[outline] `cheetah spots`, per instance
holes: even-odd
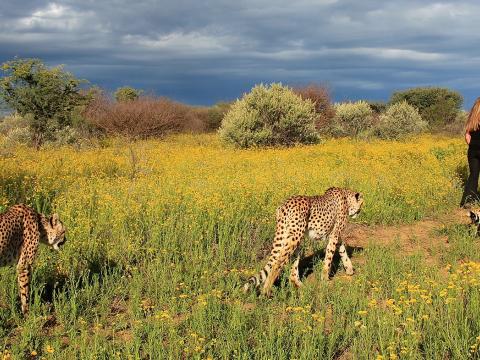
[[[244,286],[244,291],[253,287],[257,288],[263,283],[262,293],[269,295],[271,287],[278,276],[283,266],[288,262],[291,255],[297,250],[303,236],[306,232],[311,238],[316,239],[329,238],[325,255],[322,279],[328,279],[332,261],[340,235],[345,227],[349,216],[357,215],[363,203],[363,199],[359,194],[348,189],[330,188],[321,196],[296,196],[286,200],[284,204],[277,209],[277,223],[275,239],[267,264],[260,273],[250,278]],[[342,243],[340,247],[342,261],[347,273],[353,274],[353,268]],[[300,286],[301,282],[298,276],[298,266],[299,258],[297,258],[293,265],[290,279],[295,286]]]
[[[57,215],[55,218],[56,227],[54,229],[45,222],[45,217],[26,205],[21,204],[12,206],[7,211],[0,215],[0,266],[4,266],[13,264],[17,261],[17,278],[22,308],[22,311],[25,315],[28,311],[29,286],[30,280],[30,266],[33,262],[37,251],[39,242],[42,237],[46,237],[47,232],[56,232],[64,234],[65,230]]]

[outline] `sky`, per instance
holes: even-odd
[[[257,83],[281,82],[291,86],[300,86],[312,83],[328,86],[335,101],[358,100],[387,100],[393,91],[419,86],[441,86],[460,91],[465,99],[464,107],[468,109],[480,92],[480,31],[477,18],[480,11],[480,1],[453,1],[405,0],[401,1],[345,0],[241,0],[232,1],[212,0],[139,1],[123,0],[72,0],[55,2],[40,0],[2,0],[0,8],[0,63],[18,57],[35,57],[52,66],[62,64],[76,76],[111,91],[121,86],[132,86],[150,93],[197,105],[209,105],[219,101],[236,99]]]

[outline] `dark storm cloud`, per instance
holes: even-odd
[[[217,100],[235,98],[258,82],[280,81],[291,84],[322,82],[329,84],[337,100],[349,98],[387,98],[392,90],[421,85],[438,85],[451,87],[465,94],[468,106],[478,91],[480,55],[476,47],[479,40],[476,18],[480,8],[476,1],[384,1],[298,0],[240,1],[234,2],[214,0],[142,1],[136,2],[120,0],[98,1],[23,1],[19,3],[8,0],[0,13],[0,61],[8,60],[14,56],[43,58],[49,64],[63,63],[76,75],[108,89],[127,84],[193,103],[211,103]]]

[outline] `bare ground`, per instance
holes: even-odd
[[[426,260],[435,262],[435,256],[434,249],[439,246],[448,247],[448,237],[442,234],[440,230],[455,224],[463,224],[467,225],[470,223],[469,212],[464,209],[455,209],[451,212],[434,219],[428,218],[411,224],[386,226],[370,226],[354,224],[349,224],[344,236],[344,240],[349,247],[362,249],[366,247],[371,243],[385,246],[394,245],[402,248],[399,255],[409,255],[420,251],[425,252]]]

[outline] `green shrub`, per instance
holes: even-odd
[[[56,146],[67,145],[71,145],[75,144],[79,141],[81,136],[77,129],[76,129],[72,127],[68,126],[63,128],[56,131],[54,136],[55,140],[51,142],[51,144]]]
[[[10,131],[6,136],[5,139],[11,146],[20,144],[25,145],[31,145],[31,132],[29,128],[27,127],[18,127],[20,128],[15,128]]]
[[[12,130],[19,128],[28,128],[28,121],[23,117],[16,113],[10,115],[3,117],[5,118],[0,119],[0,134],[7,136]]]
[[[23,117],[17,114],[13,114],[0,120],[0,135],[3,136],[3,148],[13,148],[18,145],[23,145],[32,146],[32,136],[28,118],[29,115]],[[86,134],[71,126],[67,126],[60,129],[55,130],[50,133],[48,140],[44,141],[44,146],[56,146],[77,144],[81,141],[84,141],[91,134]]]
[[[389,106],[385,113],[379,116],[379,121],[374,130],[374,134],[380,138],[389,139],[399,139],[410,134],[416,134],[426,130],[428,125],[421,117],[417,109],[409,104],[405,101]]]
[[[129,86],[125,86],[117,89],[114,94],[114,97],[117,102],[133,101],[138,99],[142,92],[142,91]]]
[[[220,137],[226,142],[244,148],[255,146],[292,145],[296,143],[315,143],[320,140],[315,128],[316,113],[312,102],[302,99],[289,88],[277,83],[267,86],[262,84],[254,87],[250,93],[244,95],[242,99],[236,101],[223,119],[221,128],[219,130]]]
[[[18,114],[14,113],[16,114],[9,115],[0,120],[0,135],[4,135],[4,141],[8,146],[12,146],[20,144],[30,145],[32,136],[29,126],[28,120]]]
[[[446,88],[434,87],[419,87],[393,93],[390,100],[390,104],[394,104],[399,102],[406,101],[411,105],[417,108],[423,119],[428,123],[430,127],[435,128],[441,127],[449,123],[454,122],[458,112],[460,110],[463,103],[463,97],[457,92]]]
[[[335,136],[357,136],[371,128],[374,119],[373,115],[373,111],[368,103],[364,101],[356,101],[358,102],[340,103],[335,105],[335,118],[330,129],[330,133]]]
[[[380,114],[385,112],[388,106],[385,102],[379,101],[368,101],[368,103],[370,107],[375,114]]]
[[[449,134],[447,135],[459,136],[463,135],[465,131],[465,125],[467,121],[468,117],[468,112],[462,110],[458,112],[456,117],[454,121],[450,123],[446,124],[446,126],[442,129],[444,133]]]
[[[215,131],[219,129],[221,125],[223,119],[225,115],[229,110],[233,104],[230,102],[219,102],[207,109],[206,115],[204,119],[205,125],[205,129],[208,131]]]

